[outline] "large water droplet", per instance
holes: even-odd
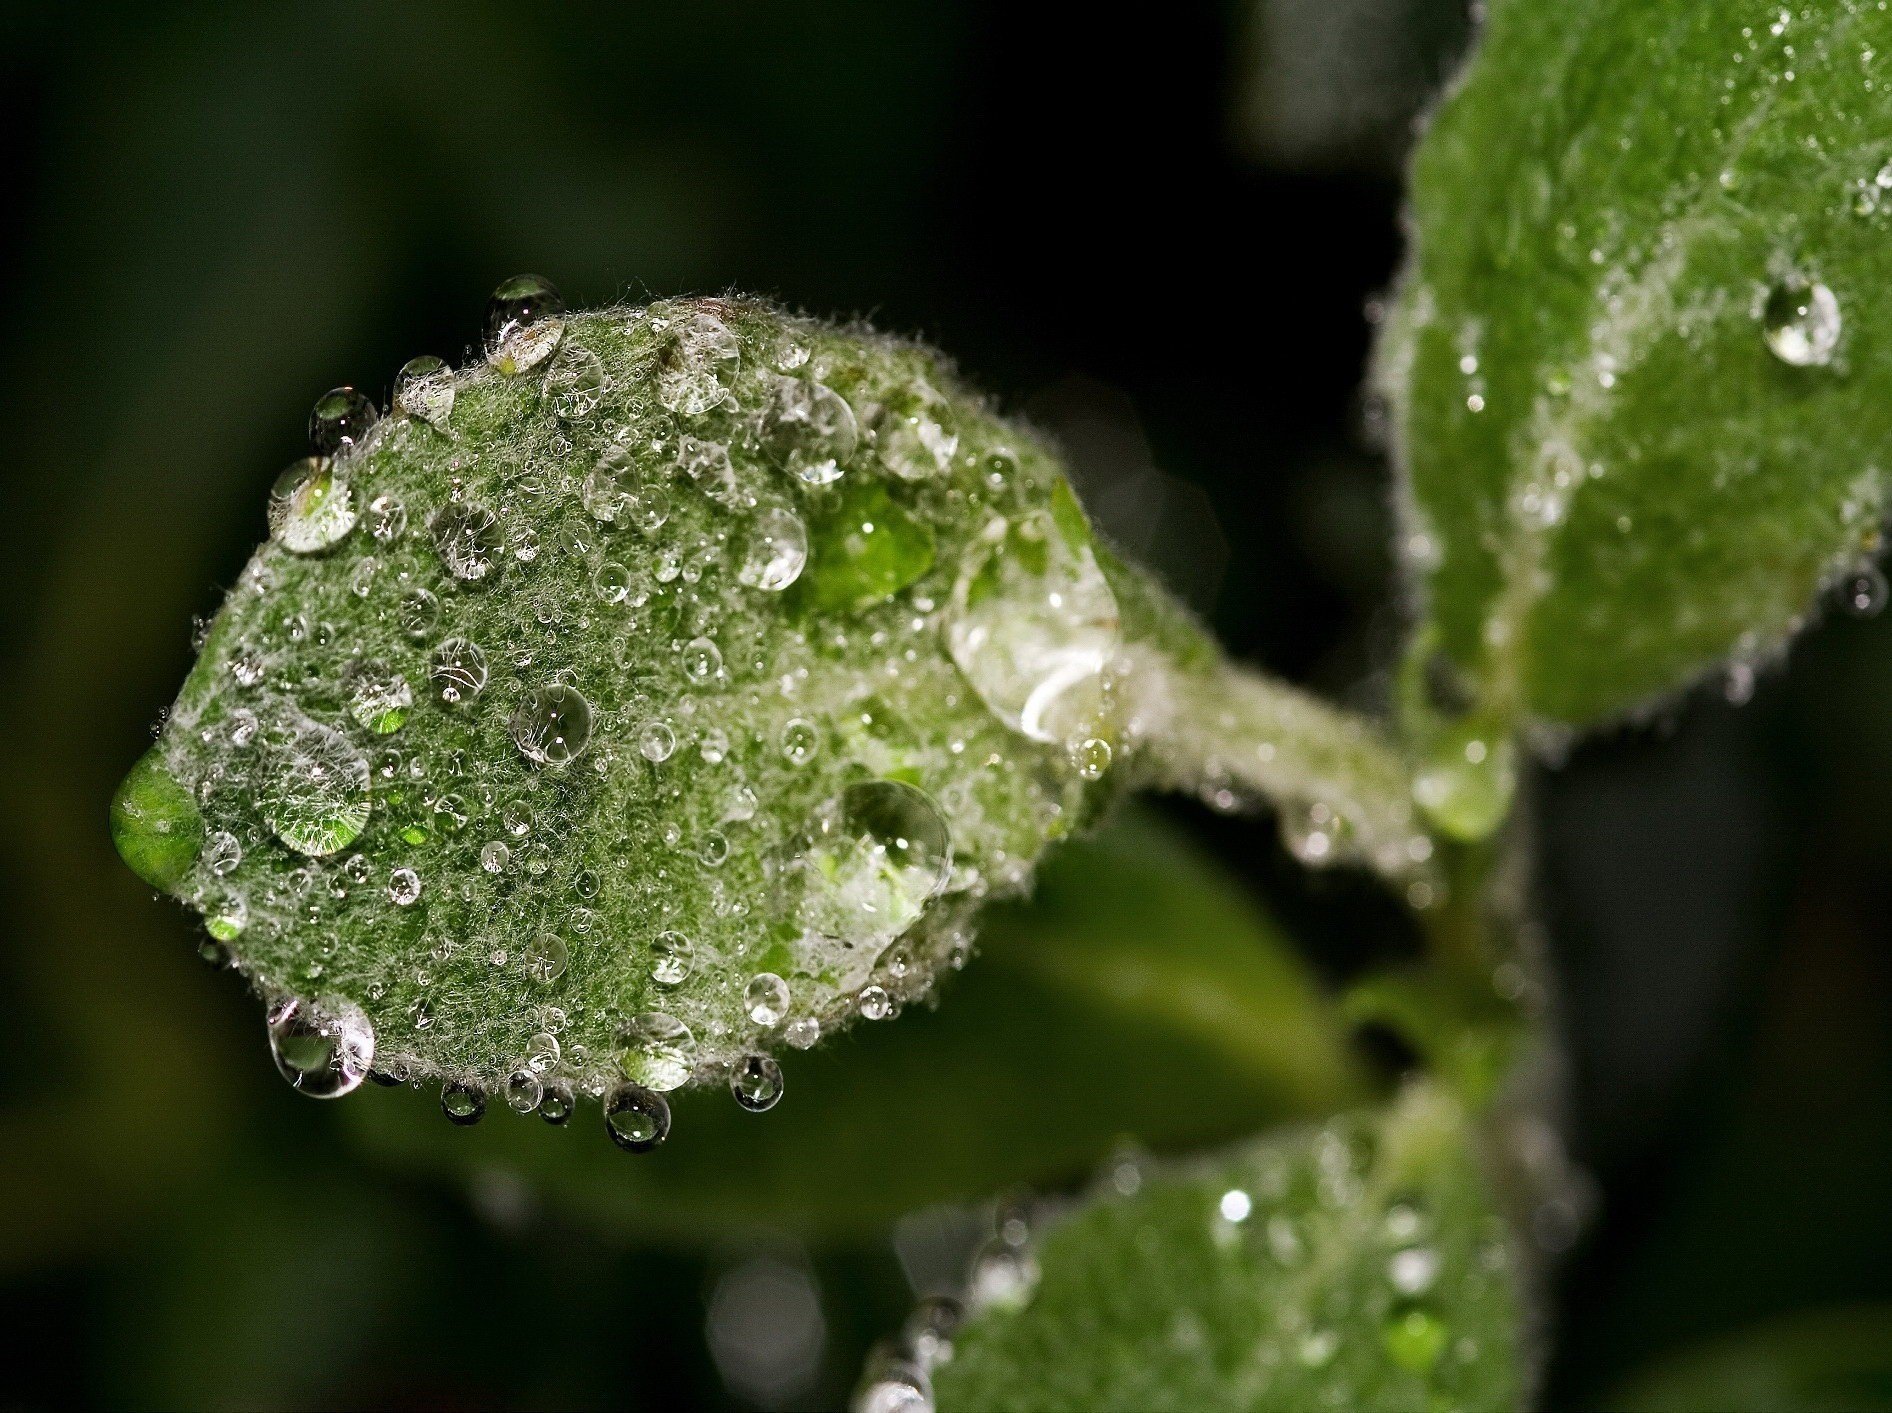
[[[752,1022],[758,1026],[771,1027],[779,1023],[787,1013],[790,1003],[790,990],[786,981],[779,974],[764,972],[752,977],[745,988],[744,1000],[745,1008]]]
[[[455,401],[456,387],[453,370],[439,357],[423,355],[408,361],[397,374],[394,392],[395,405],[404,413],[436,427],[443,427],[449,419]]]
[[[825,485],[839,478],[858,444],[859,428],[852,407],[836,392],[820,383],[784,377],[775,379],[764,423],[764,434],[771,454],[782,469],[809,485]]]
[[[1118,607],[1110,585],[1097,562],[1083,518],[1067,488],[1060,481],[1052,509],[990,524],[956,583],[947,640],[952,657],[985,704],[1007,726],[1035,740],[1072,748],[1093,740],[1107,744],[1115,729],[1107,678],[1121,643]]]
[[[1464,721],[1443,732],[1414,778],[1413,798],[1440,829],[1458,840],[1474,841],[1486,838],[1500,825],[1509,811],[1516,784],[1515,748],[1510,738],[1477,721]]]
[[[264,759],[259,801],[265,821],[282,842],[301,853],[319,857],[331,854],[355,841],[365,827],[372,810],[369,763],[341,733],[312,722],[305,723],[270,741]]]
[[[629,1028],[624,1051],[620,1058],[620,1066],[626,1078],[653,1090],[665,1092],[678,1088],[688,1081],[695,1062],[695,1039],[688,1026],[674,1016],[660,1012],[647,1012],[634,1017]]]
[[[444,703],[455,705],[470,702],[482,692],[488,680],[488,667],[485,653],[474,643],[465,637],[455,636],[441,641],[432,654],[429,676]]]
[[[364,394],[352,387],[343,386],[333,389],[318,399],[311,412],[308,427],[310,446],[317,457],[326,457],[340,453],[358,444],[377,421],[379,414],[372,401]]]
[[[1783,362],[1798,367],[1827,365],[1834,356],[1842,330],[1842,315],[1835,295],[1825,284],[1795,279],[1776,284],[1768,293],[1762,314],[1764,336],[1769,350]]]
[[[659,401],[670,410],[684,416],[697,416],[725,400],[740,368],[740,345],[735,335],[719,320],[707,313],[655,308],[647,312],[633,333],[651,363]]]
[[[190,873],[204,844],[204,827],[200,810],[191,793],[170,773],[159,748],[154,746],[132,767],[114,793],[110,809],[110,826],[114,844],[127,866],[150,886],[169,893]]]
[[[278,1002],[268,1011],[266,1022],[272,1056],[280,1073],[301,1093],[323,1099],[337,1098],[358,1088],[371,1069],[375,1051],[375,1031],[361,1008],[341,998],[304,999],[291,997]]]
[[[450,574],[463,581],[472,582],[484,579],[498,568],[504,548],[504,535],[498,516],[486,507],[471,502],[457,502],[442,508],[431,518],[430,527],[439,557]]]
[[[958,448],[958,436],[951,430],[952,418],[947,402],[926,382],[918,380],[890,395],[875,421],[875,449],[883,463],[896,475],[907,480],[926,480],[940,475],[948,469]]]
[[[286,549],[299,554],[317,553],[337,543],[353,528],[357,518],[351,487],[327,459],[313,457],[294,463],[279,476],[269,495],[267,516],[271,537]]]
[[[524,967],[528,977],[541,984],[548,985],[556,981],[564,974],[569,962],[569,949],[565,941],[555,934],[545,933],[539,935],[526,945],[523,956]]]
[[[919,788],[897,780],[875,780],[847,786],[837,808],[829,808],[817,822],[805,861],[806,890],[802,910],[803,923],[823,934],[852,941],[892,940],[919,919],[927,904],[944,886],[951,868],[951,844],[947,823],[937,804]]]
[[[808,535],[804,523],[793,511],[777,508],[762,511],[751,525],[748,543],[738,574],[740,581],[751,587],[772,592],[785,590],[800,576],[808,558]]]
[[[526,274],[503,281],[489,301],[487,313],[487,357],[490,364],[504,374],[513,375],[537,366],[553,353],[564,335],[563,311],[565,304],[553,284],[541,276]]]
[[[383,735],[398,731],[405,722],[412,706],[412,692],[405,678],[381,661],[357,661],[347,670],[349,712],[359,724],[376,734]]]
[[[620,1085],[605,1100],[604,1113],[607,1132],[615,1144],[627,1151],[640,1153],[653,1150],[666,1139],[671,1125],[670,1107],[662,1095],[635,1083]]]
[[[784,1085],[780,1066],[773,1058],[762,1054],[750,1054],[740,1058],[731,1074],[729,1082],[732,1095],[743,1108],[752,1112],[764,1112],[775,1106],[782,1096]]]
[[[796,594],[818,611],[859,611],[891,597],[923,577],[936,561],[936,539],[930,527],[893,500],[884,482],[858,479],[843,488],[837,499],[822,507],[812,520],[810,553]]]
[[[551,683],[529,693],[523,698],[510,719],[511,734],[520,752],[536,764],[557,766],[566,764],[583,754],[589,744],[592,728],[592,712],[589,702],[576,688],[562,683]]]
[[[468,1126],[478,1123],[485,1115],[485,1095],[478,1089],[465,1083],[450,1082],[443,1085],[440,1094],[441,1109],[445,1117],[457,1126]]]

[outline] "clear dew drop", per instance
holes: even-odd
[[[893,1012],[893,1004],[890,995],[884,988],[877,985],[870,985],[862,989],[857,998],[857,1009],[863,1018],[872,1021],[884,1020],[890,1018]]]
[[[444,427],[449,420],[455,400],[456,386],[453,370],[439,357],[423,355],[409,360],[397,374],[394,391],[394,404],[401,412],[437,428]]]
[[[647,312],[633,333],[652,365],[658,401],[669,410],[685,417],[698,416],[726,400],[739,372],[741,351],[739,339],[718,319],[704,312],[655,308]]]
[[[1396,1252],[1390,1259],[1388,1265],[1388,1278],[1394,1289],[1403,1296],[1414,1297],[1425,1294],[1434,1286],[1440,1273],[1441,1260],[1438,1252],[1431,1247],[1409,1247]]]
[[[325,458],[310,457],[292,464],[277,478],[268,498],[267,517],[271,537],[286,549],[297,554],[314,554],[337,544],[354,526],[357,518],[352,491],[346,478]]]
[[[1018,1309],[1028,1304],[1039,1280],[1039,1269],[1035,1258],[1026,1247],[1009,1242],[1001,1236],[989,1240],[975,1256],[969,1283],[969,1300],[973,1306],[983,1309]]]
[[[675,732],[667,723],[659,719],[652,719],[641,724],[636,734],[636,744],[640,755],[649,762],[657,764],[667,760],[674,752],[676,745]]]
[[[808,560],[808,533],[802,519],[791,510],[777,508],[764,511],[757,515],[750,528],[748,543],[738,573],[739,580],[747,586],[768,592],[779,592],[791,586],[801,574]]]
[[[504,533],[498,516],[485,506],[470,502],[457,502],[445,506],[432,517],[429,526],[440,561],[453,577],[464,582],[476,582],[486,579],[499,567],[504,549]]]
[[[278,1001],[267,1013],[266,1022],[271,1053],[279,1073],[299,1092],[314,1098],[333,1099],[354,1091],[367,1076],[372,1067],[375,1050],[375,1032],[365,1013],[351,1002],[337,998],[308,999],[293,997]]]
[[[318,458],[337,455],[360,443],[378,420],[379,414],[373,402],[364,394],[352,387],[344,386],[333,389],[316,401],[309,418],[308,433],[311,450]]]
[[[389,899],[397,906],[408,907],[419,901],[423,891],[423,882],[415,869],[402,867],[393,871],[390,875],[387,891]]]
[[[1842,330],[1842,315],[1834,293],[1822,283],[1793,279],[1776,284],[1768,291],[1762,313],[1764,339],[1770,351],[1781,361],[1795,367],[1826,366],[1834,356]]]
[[[554,353],[564,335],[564,302],[551,282],[539,275],[527,274],[504,280],[489,300],[486,319],[488,363],[508,377],[534,368]]]
[[[782,1072],[778,1063],[771,1057],[759,1053],[745,1055],[736,1064],[730,1076],[729,1085],[732,1095],[740,1106],[751,1112],[763,1112],[774,1107],[782,1095],[784,1086]]]
[[[958,450],[958,436],[951,430],[952,416],[946,400],[923,380],[919,380],[889,396],[875,422],[875,449],[882,463],[899,478],[911,481],[929,480],[948,471]]]
[[[484,1116],[486,1107],[484,1094],[474,1086],[458,1082],[450,1082],[443,1085],[440,1092],[440,1104],[443,1115],[456,1126],[470,1126],[479,1122]]]
[[[368,507],[367,524],[371,536],[378,542],[389,543],[400,538],[406,531],[408,519],[404,504],[392,495],[382,494],[371,500]]]
[[[340,732],[308,722],[269,744],[258,801],[266,823],[282,842],[300,853],[317,857],[330,855],[352,843],[366,826],[372,809],[369,763]]]
[[[850,1413],[935,1413],[936,1406],[927,1374],[917,1363],[887,1354],[883,1354],[871,1361],[849,1403]]]
[[[562,1045],[557,1036],[548,1031],[532,1034],[527,1043],[527,1069],[535,1075],[544,1075],[556,1069],[562,1060]]]
[[[543,389],[555,416],[566,422],[583,421],[595,412],[606,392],[606,378],[603,364],[595,352],[569,343],[554,358],[545,376]]]
[[[918,920],[928,903],[946,884],[951,868],[951,840],[945,817],[930,796],[904,781],[876,780],[848,785],[838,803],[820,816],[804,862],[805,889],[801,914],[804,924],[822,934],[850,941],[892,940]]]
[[[242,846],[235,836],[227,831],[218,831],[211,834],[205,842],[202,857],[206,867],[217,877],[226,877],[240,865],[243,857]]]
[[[723,670],[723,658],[720,650],[714,642],[707,638],[697,637],[686,643],[682,651],[682,662],[686,676],[694,683],[704,683],[719,677]]]
[[[779,1024],[785,1016],[790,1006],[790,990],[786,981],[776,973],[764,972],[753,976],[745,987],[744,1003],[747,1014],[754,1024],[766,1028]]]
[[[511,850],[501,841],[494,840],[483,845],[480,852],[480,866],[485,873],[498,875],[505,872],[511,862]]]
[[[660,986],[673,987],[680,985],[691,975],[694,964],[694,946],[688,936],[677,930],[664,930],[653,939],[649,973],[653,981]]]
[[[1868,564],[1848,576],[1843,583],[1841,601],[1846,611],[1855,617],[1866,618],[1874,617],[1884,609],[1888,596],[1888,583],[1886,575],[1876,564]]]
[[[505,1089],[505,1096],[508,1107],[518,1114],[529,1114],[538,1109],[544,1098],[544,1084],[538,1075],[526,1069],[513,1071],[508,1078]]]
[[[385,735],[398,731],[406,721],[413,703],[412,691],[406,679],[382,661],[356,661],[346,672],[349,712],[356,722],[374,734]]]
[[[665,524],[670,514],[669,500],[658,485],[641,473],[633,449],[619,441],[607,447],[592,466],[580,488],[580,499],[587,513],[602,525],[634,527],[647,536],[653,534]]]
[[[485,652],[469,639],[461,636],[453,636],[442,640],[432,652],[429,669],[429,678],[441,700],[451,706],[469,703],[479,696],[488,682],[489,670]]]
[[[986,706],[1009,727],[1034,740],[1066,747],[1094,740],[1106,743],[1116,733],[1107,679],[1122,643],[1116,598],[1094,555],[1087,527],[1067,488],[1059,483],[1052,511],[1033,512],[1013,522],[995,521],[986,528],[955,584],[946,640],[953,659]]]
[[[1510,738],[1486,728],[1481,722],[1469,721],[1446,730],[1428,753],[1414,778],[1413,797],[1438,829],[1461,841],[1473,842],[1489,837],[1507,816],[1516,787],[1517,772],[1515,748]]]
[[[651,1151],[662,1144],[670,1131],[671,1117],[669,1105],[662,1095],[636,1083],[628,1083],[619,1086],[610,1093],[604,1102],[604,1115],[607,1133],[615,1144],[626,1151],[638,1153]]]
[[[593,716],[589,701],[574,687],[554,682],[530,691],[514,710],[509,722],[512,737],[521,754],[537,765],[564,766],[583,754],[590,743]]]
[[[546,1083],[543,1088],[538,1112],[543,1120],[552,1126],[561,1126],[568,1122],[574,1110],[574,1097],[571,1089],[563,1083]]]
[[[607,561],[594,572],[592,580],[594,591],[601,600],[608,604],[623,604],[629,595],[631,580],[630,573],[626,566],[616,561]]]
[[[820,1023],[815,1017],[803,1017],[789,1023],[784,1032],[784,1038],[791,1047],[800,1050],[809,1050],[820,1041],[821,1029]]]
[[[791,765],[800,766],[812,759],[819,749],[820,735],[814,724],[802,718],[791,718],[782,728],[778,744],[784,759]]]
[[[406,636],[416,642],[429,636],[438,623],[440,616],[439,602],[435,595],[423,588],[416,588],[404,595],[396,607],[397,622]]]
[[[695,1040],[690,1028],[674,1016],[660,1012],[647,1012],[634,1017],[628,1031],[625,1048],[620,1058],[620,1068],[628,1080],[654,1091],[667,1092],[680,1087],[689,1079],[695,1060]]]
[[[826,485],[840,478],[859,441],[859,428],[853,409],[843,397],[823,384],[792,378],[777,378],[765,413],[764,436],[770,453],[781,468],[807,485]]]

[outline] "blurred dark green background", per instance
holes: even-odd
[[[262,533],[263,491],[298,450],[310,401],[340,381],[384,391],[406,357],[464,354],[499,278],[538,269],[578,302],[734,287],[928,336],[1007,403],[1063,437],[1105,525],[1169,573],[1240,651],[1283,673],[1368,702],[1399,626],[1387,566],[1386,470],[1361,429],[1366,313],[1399,256],[1397,165],[1414,107],[1448,67],[1465,24],[1439,0],[1268,0],[1259,7],[1185,3],[1138,15],[991,1],[545,5],[70,6],[0,19],[7,182],[0,540],[0,717],[14,749],[0,781],[11,832],[0,901],[0,1292],[9,1350],[0,1406],[818,1407],[842,1400],[866,1343],[896,1326],[951,1218],[815,1241],[731,1226],[707,1242],[652,1235],[636,1205],[578,1220],[504,1166],[469,1163],[444,1177],[392,1160],[342,1110],[298,1098],[270,1071],[256,1002],[196,959],[194,929],[117,864],[104,832],[105,800],[188,667],[191,616],[211,611]],[[1738,712],[1710,695],[1646,727],[1586,746],[1536,788],[1543,881],[1572,1052],[1571,1141],[1597,1181],[1597,1215],[1560,1275],[1549,1400],[1593,1407],[1652,1360],[1774,1316],[1892,1299],[1892,950],[1892,622],[1827,624]],[[1269,901],[1331,980],[1401,945],[1392,913],[1357,879],[1303,879],[1261,824],[1168,812]],[[953,1123],[1003,1127],[1009,1095],[1036,1084],[1028,1053],[999,1081],[942,1071],[910,1097]],[[1107,1108],[1119,1081],[1103,1063],[1084,1088]],[[1122,1104],[1121,1132],[1146,1132],[1146,1110]]]

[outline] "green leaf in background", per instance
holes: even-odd
[[[1477,1172],[1472,1135],[1457,1104],[1437,1090],[1415,1086],[1384,1116],[1346,1116],[1315,1129],[1291,1131],[1228,1157],[1123,1179],[1048,1226],[1026,1249],[990,1252],[973,1273],[974,1308],[948,1359],[931,1374],[940,1413],[1075,1410],[1308,1410],[1513,1409],[1521,1403],[1528,1378],[1514,1256]],[[992,1280],[994,1259],[1007,1280]]]
[[[1604,1405],[1618,1413],[1695,1413],[1711,1409],[1726,1413],[1874,1413],[1892,1409],[1892,1307],[1878,1306],[1820,1310],[1773,1320],[1700,1345],[1657,1365],[1615,1393]]]
[[[786,1092],[777,1111],[759,1119],[715,1091],[679,1095],[674,1138],[647,1162],[629,1165],[587,1133],[554,1134],[497,1106],[475,1130],[459,1130],[426,1113],[421,1096],[374,1091],[351,1106],[363,1145],[380,1163],[470,1181],[498,1172],[517,1176],[568,1218],[622,1238],[725,1239],[734,1229],[771,1227],[813,1238],[869,1234],[900,1214],[931,1203],[973,1201],[1022,1185],[1045,1187],[1086,1174],[1122,1139],[1164,1149],[1227,1140],[1285,1118],[1328,1113],[1353,1101],[1364,1089],[1337,1014],[1285,940],[1235,881],[1155,817],[1131,811],[1095,837],[1072,844],[1046,865],[1033,900],[992,911],[975,962],[949,984],[939,1010],[856,1031],[814,1054],[785,1056]]]
[[[1753,0],[1653,5],[1631,0],[1570,4],[1499,0],[1465,79],[1439,110],[1413,162],[1412,256],[1378,356],[1403,478],[1403,561],[1447,656],[1470,675],[1476,696],[1499,713],[1582,725],[1667,696],[1732,656],[1751,664],[1785,642],[1832,580],[1864,572],[1848,596],[1872,606],[1884,585],[1862,566],[1878,544],[1892,412],[1892,102],[1875,58],[1892,50],[1892,13],[1857,0],[1789,7]]]

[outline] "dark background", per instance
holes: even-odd
[[[11,164],[0,232],[6,295],[0,333],[0,719],[12,751],[1,776],[0,1063],[0,1406],[796,1406],[840,1401],[867,1341],[895,1327],[911,1299],[885,1243],[828,1250],[746,1242],[704,1252],[602,1243],[537,1218],[529,1192],[456,1188],[378,1172],[351,1154],[331,1111],[296,1097],[269,1072],[255,1001],[195,960],[193,927],[116,863],[104,830],[105,800],[188,667],[190,617],[212,610],[262,532],[263,491],[299,449],[309,402],[338,381],[378,390],[416,352],[463,353],[501,276],[542,270],[576,303],[734,287],[928,336],[974,379],[1063,436],[1107,526],[1165,569],[1243,655],[1339,695],[1369,700],[1399,626],[1387,558],[1386,469],[1361,429],[1368,303],[1386,288],[1400,251],[1398,166],[1415,104],[1449,70],[1463,18],[1435,0],[1286,0],[1121,12],[1009,3],[653,3],[552,7],[470,2],[453,6],[55,7],[0,21],[0,141]],[[1739,711],[1709,692],[1649,725],[1587,745],[1531,788],[1572,1062],[1571,1134],[1601,1201],[1561,1276],[1550,1401],[1590,1406],[1649,1359],[1771,1314],[1892,1297],[1892,958],[1886,949],[1892,765],[1892,624],[1830,621]],[[1253,879],[1337,975],[1384,919],[1359,883],[1301,879],[1262,826],[1177,807],[1174,813]],[[805,1372],[770,1385],[713,1358],[703,1332],[717,1305],[749,1298],[801,1320]]]

